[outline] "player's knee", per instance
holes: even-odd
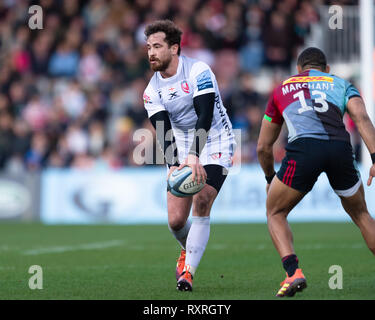
[[[349,214],[354,223],[358,226],[365,225],[368,223],[369,219],[373,219],[367,210],[367,208],[362,209],[364,210],[354,210],[350,213]]]
[[[168,225],[171,230],[176,231],[177,231],[183,228],[186,222],[186,220],[179,216],[175,216],[173,217],[169,217],[168,220]]]
[[[275,217],[283,216],[285,217],[290,213],[285,210],[281,210],[276,208],[269,208],[271,209],[267,209],[266,213],[267,219],[271,219]]]
[[[209,206],[207,202],[203,200],[200,200],[195,203],[195,211],[199,216],[201,215],[205,215],[207,212],[209,208]]]
[[[267,220],[271,219],[274,215],[275,214],[271,211],[267,210],[266,213]]]
[[[266,210],[266,214],[267,218],[271,218],[272,217],[276,214],[277,210],[274,209],[276,208],[272,208],[271,206],[271,208],[267,206]]]
[[[197,215],[202,216],[206,216],[208,213],[210,209],[211,205],[211,199],[209,195],[207,194],[201,194],[203,195],[198,194],[198,195],[194,200],[194,210]]]
[[[345,210],[356,224],[360,224],[362,220],[367,220],[369,216],[369,214],[365,201],[361,199],[356,201],[352,201],[347,199],[342,199],[343,206]]]

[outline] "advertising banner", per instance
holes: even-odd
[[[28,221],[35,220],[39,220],[40,204],[40,193],[39,195],[40,188],[39,184],[40,178],[39,174],[26,173],[28,174],[16,175],[0,174],[0,220],[23,220]]]
[[[162,167],[144,167],[140,168],[127,168],[116,171],[48,170],[42,174],[42,189],[41,218],[44,223],[53,224],[59,223],[74,224],[102,224],[167,223],[166,190],[166,169]],[[213,206],[211,216],[212,222],[238,223],[245,222],[266,222],[266,211],[265,206],[266,196],[265,189],[266,183],[262,172],[257,165],[242,166],[239,173],[228,176]],[[339,197],[334,193],[329,184],[326,175],[322,173],[313,189],[289,215],[289,221],[349,221],[350,219],[342,208]],[[375,213],[375,198],[370,196],[371,190],[374,186],[369,187],[365,185],[366,199],[370,213]],[[363,181],[367,181],[368,173],[362,172]]]

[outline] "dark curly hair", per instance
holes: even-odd
[[[181,47],[180,42],[181,44],[181,39],[182,31],[170,20],[158,20],[147,26],[144,32],[144,33],[147,39],[150,35],[151,35],[158,32],[164,32],[166,36],[164,40],[168,43],[169,47],[175,44],[178,44],[179,48],[178,49],[178,55],[180,55]]]
[[[319,49],[315,47],[310,47],[306,49],[298,56],[297,63],[297,65],[301,66],[302,70],[308,67],[317,67],[322,70],[326,70],[325,69],[327,65],[327,60],[325,54]]]

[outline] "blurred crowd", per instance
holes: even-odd
[[[0,4],[0,170],[11,172],[36,171],[47,167],[100,168],[120,168],[137,164],[133,158],[133,149],[141,142],[133,139],[134,132],[140,128],[152,129],[143,105],[142,94],[152,74],[149,67],[143,31],[146,25],[154,20],[168,18],[174,21],[183,31],[182,54],[203,60],[211,66],[217,78],[224,102],[235,129],[241,129],[241,162],[256,162],[256,144],[260,126],[269,93],[284,76],[292,72],[291,65],[309,33],[312,25],[320,20],[316,7],[326,1],[290,0],[206,0],[185,0],[181,1],[163,0],[42,0],[38,1],[2,0]],[[28,23],[32,15],[28,12],[30,5],[40,5],[43,11],[43,29],[30,29]],[[275,151],[276,162],[282,160],[286,134],[282,135]],[[263,70],[269,70],[269,79],[258,77]],[[335,1],[344,4],[353,1]]]

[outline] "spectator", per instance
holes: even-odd
[[[52,38],[52,34],[49,32],[42,32],[31,45],[30,56],[30,65],[33,73],[37,75],[43,75],[47,74],[48,70],[48,65],[50,57],[50,53],[53,39]]]
[[[264,36],[265,56],[267,65],[271,67],[280,67],[285,69],[289,67],[292,56],[293,50],[293,40],[294,36],[293,31],[290,26],[285,15],[281,12],[275,11],[271,13],[269,21],[265,26],[264,31]]]
[[[59,97],[61,99],[62,105],[65,111],[69,116],[70,118],[75,119],[79,117],[85,109],[86,101],[86,97],[84,93],[81,88],[79,81],[73,81],[68,83],[62,86],[66,88],[63,88],[61,93]]]
[[[26,154],[28,150],[30,147],[30,128],[26,122],[21,119],[14,120],[13,131],[12,153],[12,155],[17,155],[17,158],[22,155]]]
[[[27,169],[30,171],[36,171],[42,169],[46,165],[48,154],[49,148],[49,144],[47,136],[43,132],[39,132],[32,135],[31,146],[29,150],[26,154],[25,160]]]
[[[212,67],[217,77],[223,99],[235,128],[241,128],[243,135],[242,162],[256,162],[254,147],[267,96],[282,73],[272,71],[263,83],[261,78],[266,68],[275,67],[288,70],[297,47],[302,45],[313,24],[320,18],[314,5],[322,1],[292,0],[232,0],[186,0],[182,1],[162,0],[90,0],[86,1],[80,0],[29,0],[25,1],[6,1],[0,9],[0,169],[19,173],[24,169],[37,171],[46,167],[63,168],[118,168],[122,166],[138,165],[133,158],[133,152],[140,142],[132,140],[134,133],[141,128],[152,130],[142,103],[143,90],[152,73],[149,68],[144,33],[145,25],[157,19],[171,18],[183,29],[182,53],[204,61]],[[44,30],[30,30],[25,23],[29,16],[27,10],[30,4],[38,4],[43,8]],[[283,141],[282,137],[275,148],[276,161],[282,159]],[[154,150],[147,160],[152,163],[155,158]],[[342,4],[353,4],[351,0],[341,0]]]
[[[22,117],[31,128],[34,131],[39,131],[45,129],[47,125],[48,117],[48,106],[44,103],[39,95],[33,95],[27,104],[22,113]]]
[[[82,55],[81,59],[79,63],[79,73],[78,77],[84,87],[90,87],[94,84],[97,83],[100,78],[102,70],[101,61],[99,57],[96,53],[95,47],[90,43],[84,43],[82,50]]]
[[[244,32],[243,40],[243,44],[240,49],[239,56],[240,61],[241,69],[247,72],[256,73],[260,70],[263,62],[264,50],[264,45],[262,39],[262,27],[264,15],[262,11],[258,5],[254,5],[249,8],[246,14],[246,28]]]
[[[59,44],[56,51],[52,55],[49,64],[48,70],[50,75],[55,76],[62,76],[71,77],[75,76],[78,68],[79,58],[78,52],[71,48],[68,42],[65,41]]]
[[[70,153],[74,154],[78,154],[82,155],[87,153],[88,149],[88,136],[86,132],[80,127],[78,123],[73,123],[68,127],[66,136],[67,142],[67,146]]]
[[[4,168],[5,165],[10,155],[12,150],[12,146],[14,135],[12,130],[13,124],[13,119],[10,113],[6,112],[2,112],[1,114],[0,112],[0,168]]]
[[[96,157],[99,157],[102,153],[104,149],[106,141],[104,127],[101,121],[93,121],[89,126],[88,146],[88,150],[90,154]]]

